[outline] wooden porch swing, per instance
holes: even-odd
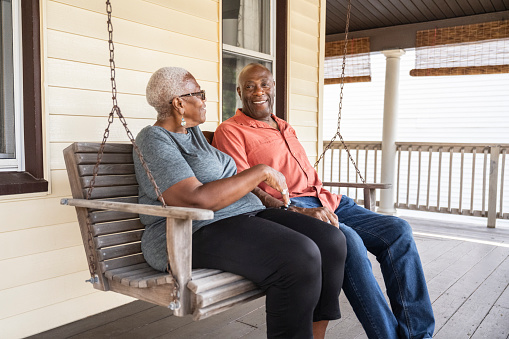
[[[61,204],[75,206],[91,277],[87,282],[91,282],[96,289],[116,292],[169,308],[178,316],[192,314],[194,320],[202,319],[226,310],[238,304],[250,301],[264,295],[253,282],[235,274],[209,269],[192,269],[192,220],[205,220],[214,218],[211,210],[167,206],[137,146],[117,103],[116,94],[113,30],[111,19],[112,8],[109,0],[106,4],[108,19],[110,61],[113,107],[109,115],[108,124],[101,143],[88,143],[76,142],[64,149],[64,156],[73,198],[61,200]],[[139,214],[166,217],[168,262],[171,272],[160,272],[150,267],[142,255],[140,242],[145,226],[139,221]],[[138,186],[134,170],[133,149],[136,151],[151,180],[162,206],[138,204]],[[115,113],[120,119],[132,144],[106,144]],[[203,132],[210,142],[214,132]],[[372,191],[364,184],[352,184]]]

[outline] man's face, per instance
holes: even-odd
[[[239,87],[237,87],[237,91],[243,103],[243,113],[252,118],[258,120],[262,120],[267,119],[271,115],[274,102],[275,89],[275,85],[271,71],[260,65],[254,65],[244,70],[239,77]]]

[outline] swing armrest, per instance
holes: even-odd
[[[338,182],[322,182],[323,186],[341,187],[354,188],[360,188],[364,189],[364,207],[374,212],[376,208],[376,189],[387,189],[392,187],[392,184],[376,183],[360,183]]]
[[[214,215],[213,211],[209,210],[193,208],[166,206],[168,207],[130,203],[115,202],[83,199],[69,199],[65,198],[61,200],[61,204],[71,206],[105,210],[111,210],[134,213],[181,219],[204,220],[212,219]]]
[[[392,187],[392,184],[376,183],[361,183],[341,182],[322,182],[323,186],[342,187],[353,188],[374,189],[387,189]]]

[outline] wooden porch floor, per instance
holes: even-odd
[[[421,257],[433,305],[436,321],[435,338],[487,338],[492,339],[509,338],[509,226],[499,226],[495,229],[488,229],[480,222],[457,222],[409,217],[405,217],[413,227],[416,241]],[[172,316],[168,309],[139,301],[128,304],[34,336],[38,338],[182,338],[188,339],[199,338],[239,338],[252,339],[265,338],[265,318],[264,299],[260,299],[198,322],[193,322],[189,316],[182,318]],[[367,338],[345,297],[342,293],[340,299],[343,318],[328,325],[327,338]],[[382,283],[381,273],[375,259],[371,257],[377,280]]]

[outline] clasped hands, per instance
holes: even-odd
[[[281,193],[283,202],[287,208],[290,204],[289,193],[285,178],[283,174],[276,170],[268,166],[268,173],[267,178],[264,182],[269,186],[273,188]],[[332,211],[325,207],[309,208],[298,207],[294,206],[290,206],[289,210],[310,216],[331,224],[336,227],[340,226],[339,225],[337,217]]]

